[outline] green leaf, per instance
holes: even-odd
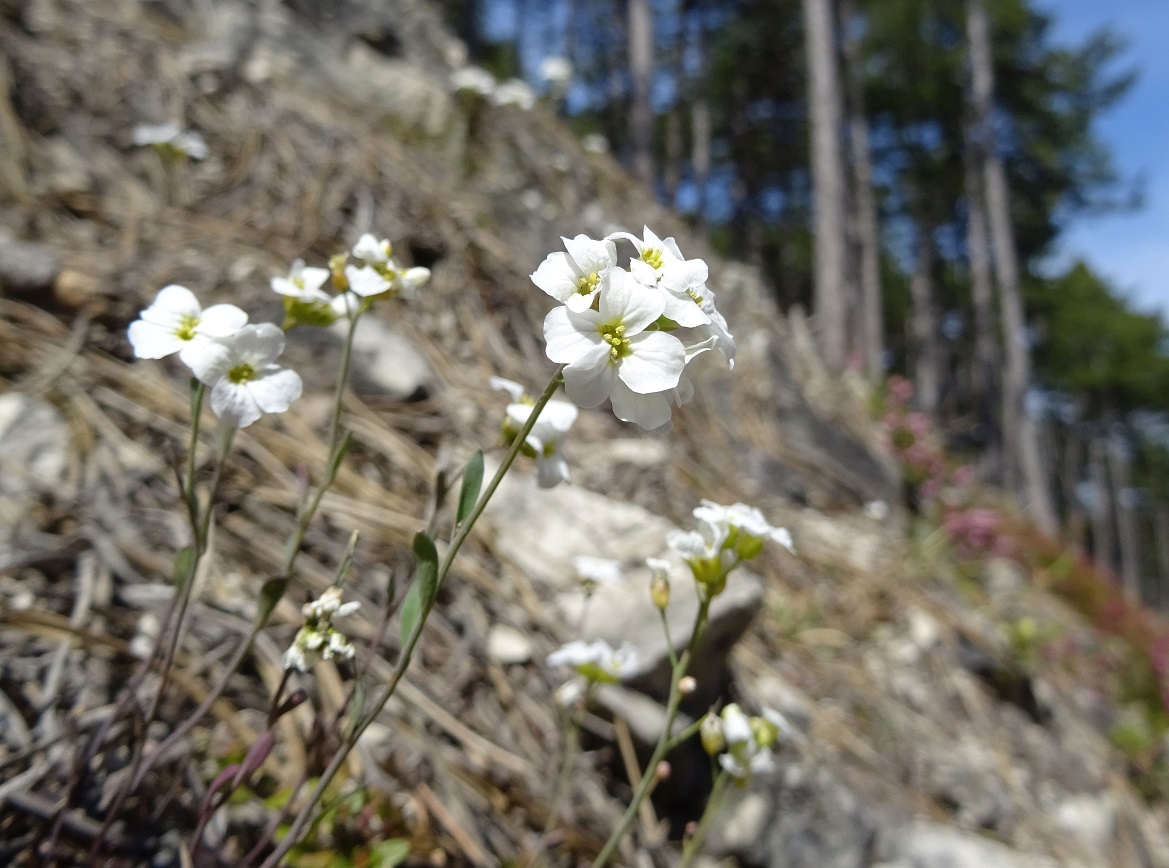
[[[416,582],[407,592],[400,609],[400,639],[401,647],[405,647],[409,638],[412,633],[420,615],[422,608],[420,583]]]
[[[404,862],[410,855],[411,849],[409,841],[402,839],[390,839],[376,844],[369,850],[370,868],[394,868]]]
[[[484,473],[484,459],[481,451],[476,451],[469,460],[465,468],[456,517],[456,524],[462,524],[470,514],[478,500]]]
[[[261,624],[265,623],[287,590],[288,579],[283,577],[278,577],[267,580],[263,585],[260,592],[257,616],[257,623]]]
[[[194,563],[195,552],[193,547],[187,546],[178,551],[174,560],[173,575],[174,583],[179,590],[183,589],[188,581],[192,578],[192,571]]]
[[[433,540],[424,532],[420,531],[415,535],[412,546],[416,561],[417,584],[421,589],[421,599],[427,608],[432,603],[437,592],[438,576],[438,555]]]

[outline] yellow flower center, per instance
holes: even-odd
[[[182,317],[178,326],[175,331],[175,335],[181,340],[188,341],[195,339],[196,331],[200,321],[198,317],[188,315]]]
[[[624,337],[626,330],[625,326],[620,324],[607,324],[600,327],[599,332],[603,340],[610,345],[610,361],[615,362],[632,354],[630,339]]]
[[[239,385],[252,380],[256,378],[256,370],[251,364],[243,363],[230,369],[227,373],[227,379],[234,384]]]
[[[576,287],[576,293],[583,295],[587,295],[593,292],[596,288],[600,278],[597,272],[591,272],[588,276],[583,276],[577,280]]]
[[[646,263],[656,270],[661,269],[663,262],[663,258],[662,251],[657,248],[647,248],[641,252],[641,259]]]

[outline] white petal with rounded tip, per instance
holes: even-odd
[[[577,291],[576,281],[579,276],[574,270],[566,253],[556,252],[548,255],[535,272],[530,275],[532,282],[545,293],[563,303]]]
[[[546,343],[546,355],[551,361],[559,363],[571,363],[586,353],[601,345],[601,338],[597,328],[601,322],[599,314],[593,311],[573,312],[562,306],[553,309],[546,316],[544,323],[544,335]]]
[[[186,343],[176,335],[173,327],[159,325],[140,319],[131,323],[128,330],[128,337],[135,356],[144,359],[158,359],[182,350]]]
[[[247,427],[261,417],[262,413],[246,384],[235,384],[226,379],[220,379],[212,388],[210,401],[212,409],[219,418],[239,428]]]
[[[709,270],[704,260],[697,259],[685,261],[672,261],[665,264],[661,273],[661,282],[663,286],[671,291],[684,293],[689,289],[699,287],[707,281],[709,274]]]
[[[619,239],[628,241],[633,244],[640,254],[643,248],[642,241],[631,233],[624,231],[618,231],[606,236],[605,240],[610,241],[614,241]]]
[[[359,268],[349,264],[345,269],[345,274],[349,285],[350,291],[359,296],[368,297],[384,293],[391,288],[391,283],[371,267],[367,266]]]
[[[615,244],[608,240],[595,240],[581,234],[570,240],[563,237],[561,239],[568,253],[583,275],[594,273],[600,274],[615,265],[617,260]]]
[[[328,269],[316,267],[303,267],[300,273],[300,277],[305,286],[306,291],[320,290],[323,285],[330,279],[331,273]]]
[[[564,401],[550,400],[539,417],[539,423],[548,425],[557,432],[566,432],[572,427],[578,415],[578,409],[572,404]]]
[[[400,276],[399,281],[404,291],[410,293],[429,282],[431,275],[430,269],[422,267],[411,267]]]
[[[599,323],[612,323],[619,320],[625,328],[625,336],[629,337],[642,331],[659,318],[664,310],[665,304],[661,294],[638,283],[626,271],[615,269],[610,273],[608,291],[601,296],[599,315]]]
[[[492,376],[489,380],[490,387],[494,390],[501,390],[505,391],[512,397],[513,401],[519,401],[525,393],[525,389],[521,384],[502,377]]]
[[[271,323],[260,323],[243,327],[232,336],[223,340],[231,347],[238,361],[245,361],[258,369],[273,362],[283,351],[285,340],[284,334],[279,327]]]
[[[608,397],[618,379],[617,370],[614,366],[608,363],[608,346],[599,345],[591,358],[586,356],[576,363],[570,364],[564,369],[565,391],[569,398],[580,407],[590,408],[599,405]]]
[[[186,318],[198,319],[202,313],[202,308],[196,296],[184,286],[171,284],[165,287],[160,291],[150,306],[141,312],[140,317],[146,321],[161,325],[172,325],[176,327]]]
[[[232,304],[217,304],[205,309],[202,313],[197,331],[209,337],[224,337],[234,334],[247,324],[249,315],[241,309]]]
[[[569,480],[569,474],[567,462],[562,455],[558,454],[547,456],[541,454],[537,458],[536,464],[537,470],[537,483],[540,488],[550,488]]]
[[[697,327],[710,323],[710,317],[692,300],[686,296],[679,297],[663,288],[659,288],[665,302],[664,315],[683,327]]]
[[[629,271],[636,281],[644,285],[651,286],[656,285],[659,276],[659,272],[647,263],[640,259],[635,259],[630,260],[630,266]]]
[[[369,233],[363,233],[351,250],[353,256],[366,262],[383,263],[387,261],[388,257],[382,243],[373,235]]]
[[[185,350],[181,357],[184,363],[188,365],[197,379],[206,385],[213,386],[223,379],[227,373],[236,362],[235,354],[229,345],[219,340],[207,340]]]
[[[246,384],[255,402],[260,409],[268,413],[281,413],[287,410],[291,403],[301,396],[303,386],[300,376],[293,370],[273,367],[272,371],[263,373],[259,378]]]
[[[685,364],[685,350],[680,340],[663,332],[644,332],[629,338],[632,354],[620,360],[619,369],[620,378],[633,391],[643,395],[672,389],[677,385]]]
[[[611,398],[614,415],[623,421],[634,423],[647,430],[652,430],[667,424],[671,417],[671,404],[667,393],[639,394],[631,390],[621,382],[616,382],[612,390]]]

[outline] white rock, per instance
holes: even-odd
[[[400,332],[386,325],[373,316],[367,315],[359,320],[353,342],[353,360],[355,371],[359,378],[384,391],[394,398],[405,400],[428,387],[433,377],[429,363],[410,339]],[[340,321],[332,326],[332,330],[343,339],[348,323]]]
[[[517,629],[504,624],[496,624],[489,630],[486,641],[486,648],[489,658],[503,665],[508,665],[524,663],[531,659],[533,652],[533,644],[528,636]]]

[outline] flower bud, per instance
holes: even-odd
[[[726,741],[722,729],[722,720],[716,715],[708,713],[703,719],[700,725],[700,739],[704,750],[711,756],[719,754],[726,746]]]
[[[655,783],[659,783],[669,778],[672,772],[672,768],[669,762],[665,761],[660,761],[657,766],[654,773],[654,777]]]
[[[349,291],[349,284],[348,279],[345,273],[345,269],[349,254],[341,253],[331,257],[329,261],[329,267],[333,288],[339,293],[343,293]]]
[[[691,676],[685,676],[678,681],[678,691],[683,696],[689,696],[694,692],[697,686],[696,679]]]
[[[668,579],[664,576],[656,573],[651,580],[651,598],[654,604],[659,610],[663,611],[667,608],[670,598],[670,587]]]

